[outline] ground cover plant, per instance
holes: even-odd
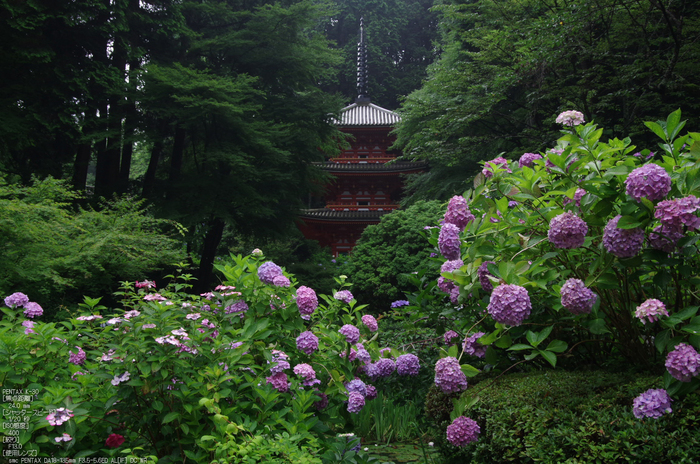
[[[440,228],[432,229],[431,240],[444,259],[437,287],[453,304],[453,311],[442,314],[456,322],[449,336],[455,340],[435,365],[435,384],[444,395],[466,391],[469,377],[480,373],[471,360],[484,359],[484,370],[502,371],[526,362],[541,366],[626,363],[663,377],[658,387],[638,391],[629,400],[630,412],[640,420],[655,420],[673,412],[673,402],[696,390],[700,383],[700,326],[698,288],[698,238],[700,199],[700,132],[681,133],[685,124],[678,109],[662,121],[645,123],[662,141],[653,150],[635,147],[630,138],[601,141],[604,129],[586,121],[579,111],[564,111],[557,119],[563,131],[555,147],[543,153],[525,153],[517,162],[498,157],[485,163],[471,190],[450,200]],[[484,427],[494,427],[464,415],[479,401],[467,391],[453,408],[445,436],[455,447],[475,442]],[[421,307],[422,294],[411,297],[413,307]]]
[[[201,295],[188,294],[192,276],[181,275],[162,287],[151,281],[124,282],[120,292],[121,308],[111,309],[100,304],[99,298],[90,298],[65,321],[41,323],[43,308],[19,291],[5,297],[0,330],[0,356],[9,361],[0,366],[0,382],[6,391],[27,395],[23,404],[2,403],[3,414],[7,416],[27,404],[32,416],[18,421],[18,427],[4,425],[2,432],[35,456],[51,458],[108,457],[141,458],[149,462],[258,462],[273,463],[370,462],[351,433],[351,415],[358,413],[378,392],[370,382],[393,375],[415,376],[420,368],[417,357],[380,344],[380,325],[354,298],[344,277],[338,279],[338,290],[332,295],[318,295],[256,250],[250,255],[232,257],[232,264],[219,266],[225,281],[212,291]]]

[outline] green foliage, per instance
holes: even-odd
[[[479,441],[459,449],[449,444],[441,433],[450,420],[434,421],[437,427],[435,443],[448,463],[470,462],[477,463],[511,462],[604,463],[638,462],[691,463],[696,459],[695,444],[700,437],[700,396],[694,393],[672,404],[673,414],[656,419],[637,420],[631,413],[631,398],[648,389],[661,387],[658,377],[622,371],[602,371],[598,370],[570,372],[559,370],[536,373],[510,375],[493,381],[485,380],[469,389],[464,395],[470,397],[479,397],[480,401],[465,412],[480,424],[481,434]]]
[[[96,209],[75,209],[72,205],[79,196],[67,188],[65,182],[48,178],[42,181],[35,180],[31,187],[20,187],[9,184],[0,184],[0,234],[5,238],[0,245],[0,292],[8,294],[18,290],[27,293],[44,307],[50,319],[59,304],[72,305],[83,299],[80,295],[110,293],[117,289],[119,281],[141,278],[182,261],[185,257],[182,247],[182,227],[172,221],[153,219],[143,201],[124,196],[105,201]]]
[[[421,397],[415,396],[405,396],[410,400],[402,405],[397,404],[390,396],[383,393],[378,393],[377,397],[368,403],[360,412],[354,421],[356,434],[368,441],[384,443],[412,441],[420,436],[417,424],[419,419],[420,407],[413,400]]]
[[[401,275],[415,272],[420,264],[428,259],[430,251],[425,243],[424,227],[436,224],[440,214],[440,202],[431,202],[419,202],[405,210],[398,210],[383,216],[379,224],[368,226],[363,232],[346,265],[341,268],[341,272],[350,276],[355,284],[353,291],[362,301],[368,301],[373,311],[381,312],[389,309],[391,302],[403,298],[403,291],[410,288],[408,279]]]

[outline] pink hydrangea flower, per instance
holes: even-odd
[[[57,408],[54,412],[50,413],[46,418],[50,425],[55,426],[59,426],[68,421],[72,417],[74,417],[73,411],[62,407],[61,408]]]
[[[470,418],[464,416],[460,416],[453,421],[447,428],[446,433],[448,441],[455,446],[462,446],[477,441],[480,433],[480,427],[475,421]]]
[[[641,251],[645,237],[644,232],[641,228],[623,229],[616,227],[622,215],[618,215],[609,221],[604,228],[603,239],[603,244],[607,251],[619,258],[630,258],[635,256]]]
[[[266,378],[266,383],[270,383],[273,387],[280,392],[289,392],[289,383],[288,378],[286,373],[282,372],[277,372]]]
[[[361,319],[362,323],[371,331],[369,332],[376,332],[378,329],[378,325],[377,321],[375,317],[371,315],[363,315]]]
[[[517,285],[511,285],[505,284],[497,286],[493,291],[487,309],[489,313],[496,322],[513,326],[517,326],[521,325],[523,321],[529,317],[532,307],[528,292],[525,288]]]
[[[672,183],[671,177],[664,168],[658,165],[651,163],[642,166],[633,170],[629,175],[625,181],[626,187],[626,193],[634,198],[639,202],[642,198],[646,198],[651,201],[659,200],[663,198],[670,192]]]
[[[435,384],[442,392],[447,394],[451,393],[460,392],[466,389],[468,385],[466,376],[461,369],[459,362],[455,357],[445,357],[437,361],[435,368]]]
[[[553,218],[550,222],[548,234],[549,241],[557,248],[570,249],[579,248],[584,244],[586,235],[588,231],[588,227],[584,220],[570,212],[565,212]]]
[[[669,373],[678,380],[684,382],[690,382],[693,377],[697,376],[700,372],[700,354],[690,345],[686,343],[679,343],[667,356],[665,365]]]
[[[468,208],[466,200],[463,196],[453,196],[450,200],[448,204],[447,210],[444,216],[444,223],[451,223],[457,226],[461,232],[465,229],[469,222],[473,221],[475,217]]]
[[[497,168],[504,169],[508,172],[512,172],[508,165],[508,161],[502,157],[498,157],[485,163],[484,167],[482,170],[482,174],[487,178],[494,176],[494,172]]]
[[[662,315],[667,316],[669,315],[664,303],[657,299],[648,299],[637,307],[635,313],[635,317],[639,318],[644,325],[647,321],[653,323]]]
[[[556,119],[556,122],[568,126],[576,126],[581,124],[585,122],[584,116],[581,112],[573,110],[568,110],[560,113]]]
[[[663,225],[679,228],[685,225],[692,230],[700,228],[700,219],[695,213],[700,207],[700,199],[692,195],[687,196],[687,197],[661,201],[656,205],[655,216]]]

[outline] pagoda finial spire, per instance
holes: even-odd
[[[364,34],[364,21],[362,17],[360,20],[360,29],[358,47],[357,70],[357,84],[358,96],[355,103],[367,103],[371,100],[367,94],[368,73],[367,70],[367,47]]]

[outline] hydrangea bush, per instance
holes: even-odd
[[[41,458],[68,458],[113,456],[139,458],[158,463],[185,462],[202,463],[245,462],[281,462],[318,463],[331,461],[338,434],[352,425],[350,414],[359,412],[377,393],[370,383],[377,376],[396,375],[394,359],[400,359],[400,375],[415,375],[419,362],[394,349],[379,349],[377,335],[381,328],[375,318],[361,313],[365,307],[352,298],[317,295],[312,288],[301,286],[278,266],[258,254],[232,257],[230,264],[217,266],[225,281],[212,291],[201,295],[189,294],[191,276],[170,277],[173,283],[163,288],[152,282],[124,282],[118,296],[123,306],[115,310],[99,305],[99,298],[87,298],[70,319],[55,323],[42,323],[40,310],[21,292],[6,297],[0,324],[0,382],[4,389],[29,395],[26,403],[32,414],[21,428],[3,424],[1,434],[15,436],[24,449]],[[341,275],[335,294],[348,295],[350,286]],[[3,417],[9,417],[16,405],[3,402]],[[365,462],[358,454],[353,462]]]
[[[465,388],[466,381],[456,374],[460,370],[468,377],[479,372],[469,364],[478,352],[490,368],[540,360],[555,366],[562,355],[575,356],[583,343],[601,362],[612,357],[653,370],[666,364],[663,392],[645,393],[635,401],[635,416],[656,418],[671,412],[670,401],[700,387],[700,321],[698,229],[700,225],[700,132],[680,135],[685,124],[678,110],[664,120],[646,124],[661,140],[656,156],[649,149],[638,150],[630,138],[602,141],[603,129],[592,123],[585,124],[583,115],[575,110],[562,113],[557,120],[562,126],[562,135],[554,147],[539,154],[525,153],[520,160],[508,161],[500,157],[485,163],[483,171],[474,178],[474,188],[463,194],[464,202],[451,199],[441,229],[431,229],[429,239],[444,262],[439,283],[432,287],[452,303],[454,311],[442,311],[457,321],[455,329],[465,340],[460,353],[457,345],[443,351],[445,358],[436,365],[436,384],[448,392]],[[459,251],[455,243],[456,227],[450,223],[456,205],[469,212],[469,221],[459,234]],[[469,406],[465,402],[458,404],[451,418],[457,420]],[[423,292],[413,296],[412,304],[420,309]]]

